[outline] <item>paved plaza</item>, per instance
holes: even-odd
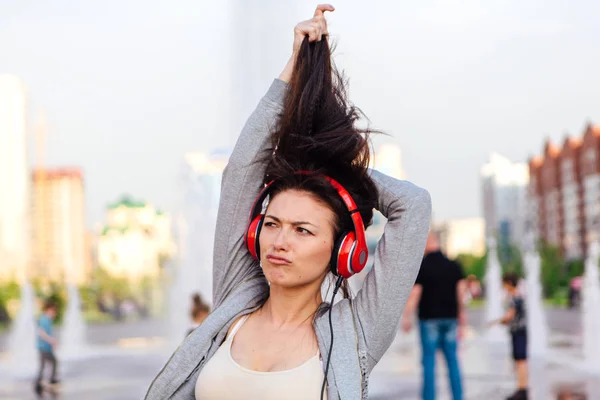
[[[165,339],[168,335],[168,325],[160,321],[144,321],[128,323],[95,325],[88,327],[87,337],[91,348],[83,350],[79,357],[62,361],[61,369],[64,382],[59,395],[44,397],[65,400],[83,399],[90,400],[129,400],[142,398],[149,384],[169,355],[169,347]],[[577,312],[562,310],[548,310],[548,321],[552,332],[551,339],[552,345],[551,352],[545,361],[534,362],[532,366],[532,398],[536,400],[555,399],[557,388],[567,386],[586,391],[589,399],[600,399],[600,381],[586,373],[586,368],[582,367],[580,318]],[[490,400],[506,398],[514,388],[514,380],[507,347],[501,344],[490,345],[482,335],[483,316],[481,311],[472,311],[470,321],[472,325],[469,335],[461,344],[460,356],[464,374],[465,398]],[[415,333],[411,335],[400,335],[373,372],[371,376],[369,390],[371,400],[407,399],[418,399],[420,390],[420,352]],[[6,369],[6,361],[0,361],[0,399],[28,400],[37,398],[32,389],[31,379],[14,379]],[[437,370],[439,399],[449,399],[447,383],[445,377],[444,363],[440,362]],[[0,346],[6,359],[6,335],[0,337]]]

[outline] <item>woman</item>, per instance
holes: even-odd
[[[273,84],[245,125],[224,172],[214,248],[213,287],[213,311],[176,351],[149,388],[146,399],[329,399],[366,399],[368,375],[394,339],[405,302],[417,275],[429,226],[431,205],[428,193],[412,184],[367,169],[369,160],[368,132],[354,127],[357,112],[346,104],[343,85],[331,64],[324,11],[334,11],[331,5],[319,5],[312,20],[301,22],[295,27],[292,56],[278,79]],[[347,278],[366,264],[363,223],[371,222],[374,207],[389,219],[375,253],[373,266],[357,296],[351,300],[345,290],[345,298],[331,306],[321,298],[321,286],[332,270]],[[263,211],[263,199],[269,201]],[[261,183],[268,184],[261,193]]]

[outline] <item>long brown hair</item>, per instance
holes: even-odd
[[[351,195],[356,203],[366,228],[372,223],[373,211],[377,204],[378,195],[376,186],[368,174],[370,155],[370,135],[373,130],[357,128],[356,124],[362,113],[347,100],[347,82],[344,77],[335,67],[331,58],[331,50],[327,40],[324,36],[321,41],[310,43],[306,37],[299,50],[280,118],[271,136],[272,146],[267,156],[269,161],[265,172],[265,183],[278,179],[272,190],[271,198],[281,191],[292,189],[308,191],[329,206],[336,216],[335,229],[336,237],[353,228],[347,208],[333,187],[320,175],[298,175],[297,171],[310,171],[331,177],[340,182]],[[351,297],[346,283],[342,288],[345,298]]]

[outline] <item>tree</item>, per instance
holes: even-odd
[[[483,280],[485,275],[487,259],[487,254],[482,256],[478,256],[471,254],[459,254],[455,260],[462,266],[465,275],[473,275],[479,280]]]
[[[583,275],[585,270],[585,261],[580,259],[575,259],[567,262],[567,277],[570,282],[570,279],[574,277]]]
[[[523,260],[522,255],[520,250],[517,246],[511,245],[504,245],[498,247],[498,254],[499,260],[501,264],[503,272],[510,272],[515,273],[522,278],[524,275]]]
[[[8,312],[8,304],[11,300],[15,299],[19,299],[20,295],[20,288],[18,283],[14,280],[12,281],[6,282],[0,285],[0,324],[6,323],[10,321],[10,316]]]
[[[567,281],[565,272],[565,263],[561,255],[558,247],[542,242],[539,247],[539,252],[541,259],[541,280],[543,288],[544,296],[548,298],[553,296],[560,288],[566,286]]]
[[[56,304],[57,308],[57,313],[55,321],[60,324],[63,320],[64,314],[66,307],[66,297],[67,297],[64,285],[54,282],[50,283],[50,289],[49,293],[43,301],[50,300]]]

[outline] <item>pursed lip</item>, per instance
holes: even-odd
[[[266,257],[269,262],[273,264],[282,265],[291,264],[291,261],[283,257],[272,255],[267,255]]]

